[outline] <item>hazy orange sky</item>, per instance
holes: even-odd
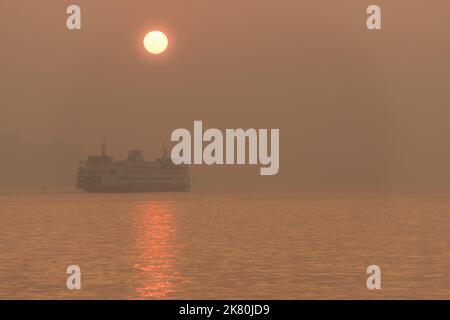
[[[158,156],[162,141],[168,141],[172,130],[182,127],[191,128],[194,120],[203,120],[204,126],[222,128],[280,128],[280,174],[273,177],[260,177],[257,167],[194,168],[192,172],[194,188],[227,188],[328,189],[450,189],[450,127],[448,123],[450,116],[450,40],[450,3],[446,0],[412,1],[309,0],[305,1],[280,0],[232,1],[197,0],[192,2],[120,0],[32,1],[17,0],[0,2],[0,31],[2,42],[0,53],[0,134],[2,187],[37,185],[74,186],[77,163],[89,153],[97,153],[102,137],[106,135],[113,157],[124,158],[129,148],[143,149],[148,159]],[[154,29],[165,31],[171,44],[163,56],[149,56],[141,46],[145,33]],[[66,6],[77,3],[82,9],[82,31],[68,31],[65,26]],[[366,9],[369,4],[378,4],[382,7],[383,31],[366,30]]]

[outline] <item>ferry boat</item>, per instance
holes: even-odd
[[[163,147],[163,156],[153,161],[145,161],[142,151],[136,150],[132,150],[128,152],[128,156],[126,160],[115,160],[110,156],[107,155],[105,142],[104,141],[101,150],[101,155],[88,157],[87,161],[80,161],[77,176],[77,189],[83,190],[89,192],[130,192],[134,193],[143,192],[176,192],[189,191],[190,187],[190,178],[188,168],[184,165],[175,165],[167,153],[167,149]]]

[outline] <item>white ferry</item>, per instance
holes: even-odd
[[[175,165],[167,154],[167,150],[163,147],[163,153],[162,157],[153,161],[145,161],[142,151],[134,150],[129,151],[127,160],[115,160],[106,154],[106,146],[104,142],[102,148],[102,152],[100,156],[89,156],[87,160],[80,162],[77,177],[77,189],[92,192],[166,192],[189,191],[190,187],[190,179],[188,168],[184,165]]]

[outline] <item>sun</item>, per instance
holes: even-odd
[[[154,54],[160,54],[164,52],[167,48],[168,46],[168,39],[166,35],[162,32],[160,31],[150,31],[144,38],[143,43],[145,48],[149,53]]]

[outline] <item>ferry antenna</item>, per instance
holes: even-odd
[[[103,138],[103,142],[101,148],[103,158],[104,157],[106,156],[106,140],[104,136]]]

